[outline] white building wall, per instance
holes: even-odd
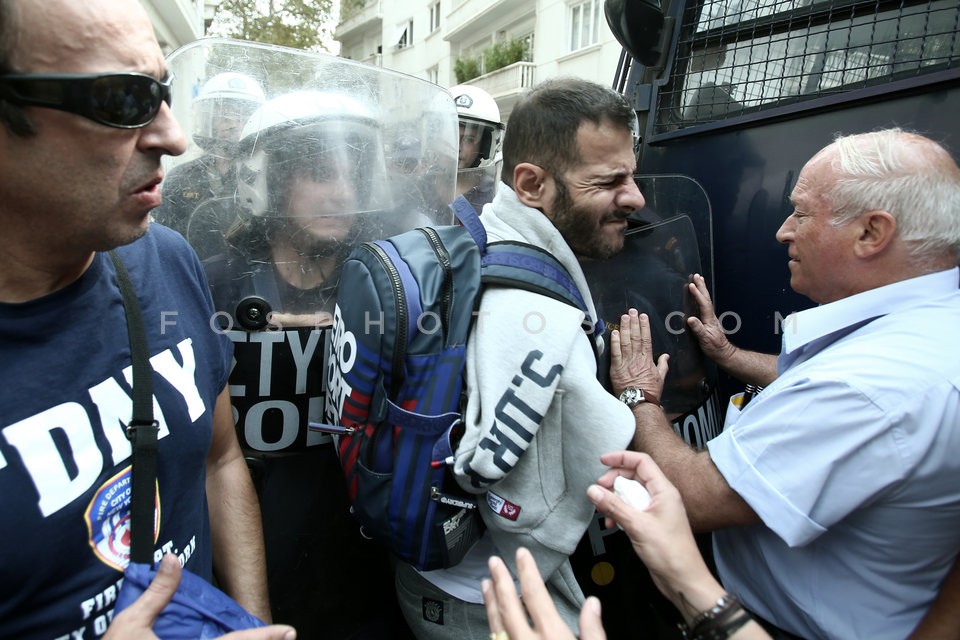
[[[440,27],[436,32],[429,29],[430,7],[436,0],[367,0],[368,5],[376,4],[381,20],[353,18],[340,23],[335,36],[341,43],[341,56],[377,63],[384,67],[430,80],[435,71],[437,84],[449,87],[457,83],[453,67],[459,55],[477,55],[496,41],[533,36],[532,63],[519,63],[470,81],[490,92],[497,101],[505,119],[522,92],[532,84],[553,77],[569,75],[585,78],[605,84],[612,82],[621,51],[603,16],[602,0],[595,0],[593,16],[598,17],[597,43],[571,52],[572,8],[584,0],[441,0]],[[397,41],[403,25],[413,19],[413,37],[407,46],[397,47]],[[377,50],[378,45],[383,55],[367,60],[360,52]]]
[[[441,66],[449,68],[449,46],[443,39],[443,0],[441,0],[440,29],[430,30],[430,9],[437,0],[383,0],[382,45],[382,66],[429,80],[428,71]],[[412,39],[407,33],[405,46],[397,46],[400,35],[409,29],[411,22],[413,29]],[[449,72],[444,68],[438,77],[441,85]]]
[[[177,48],[204,35],[205,18],[212,18],[213,11],[220,0],[141,0],[144,7],[153,24],[156,35],[164,54],[168,54]]]

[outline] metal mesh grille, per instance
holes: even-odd
[[[672,73],[672,82],[658,92],[656,134],[830,94],[884,83],[960,66],[960,4],[955,0],[931,0],[919,3],[843,0],[705,0],[688,7]]]

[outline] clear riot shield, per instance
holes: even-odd
[[[363,241],[389,236],[423,224],[450,224],[457,164],[457,113],[445,89],[413,77],[329,55],[233,40],[205,39],[187,45],[168,56],[168,66],[174,78],[174,113],[195,142],[188,154],[170,160],[163,189],[164,205],[154,214],[157,220],[181,230],[208,265],[217,305],[242,329],[255,330],[278,325],[324,325],[333,306],[333,296],[340,265],[352,248]]]
[[[462,196],[478,214],[482,213],[483,206],[493,200],[499,183],[502,161],[499,157],[496,161],[485,162],[479,166],[465,169],[460,169],[458,173],[457,184],[458,197]]]
[[[715,365],[704,357],[693,335],[686,329],[685,318],[695,311],[695,305],[685,287],[694,273],[703,274],[711,283],[710,206],[702,188],[691,179],[681,176],[639,176],[637,181],[647,203],[646,207],[632,215],[623,250],[609,260],[585,262],[583,266],[598,312],[607,324],[608,331],[616,327],[623,312],[632,306],[650,317],[655,355],[670,354],[670,368],[662,394],[664,409],[676,429],[691,445],[701,446],[718,432],[719,426],[715,413],[717,374]],[[609,347],[604,352],[599,373],[604,383],[609,384]],[[693,422],[686,419],[692,415],[696,418]]]
[[[632,215],[623,251],[610,260],[582,263],[599,313],[608,325],[605,340],[607,347],[599,372],[608,385],[609,361],[609,330],[616,326],[624,310],[633,307],[650,316],[655,356],[670,353],[670,366],[662,397],[663,407],[674,429],[692,446],[701,448],[722,429],[716,366],[704,357],[694,337],[686,330],[685,317],[694,310],[694,303],[685,286],[693,273],[701,273],[712,287],[711,210],[706,194],[697,182],[683,176],[638,176],[636,180],[647,203],[645,208]],[[641,635],[659,640],[680,639],[677,624],[681,619],[675,607],[659,593],[643,563],[636,557],[628,537],[619,528],[605,529],[602,514],[597,513],[570,562],[585,594],[601,598],[605,628],[611,638]],[[710,558],[709,535],[699,539],[704,556]],[[637,601],[648,603],[640,609],[636,605]]]
[[[163,188],[164,204],[154,215],[157,220],[181,230],[202,258],[218,313],[211,324],[234,342],[234,361],[229,377],[230,398],[239,442],[244,452],[260,499],[273,621],[294,625],[302,639],[403,638],[404,623],[396,605],[390,563],[385,549],[363,538],[351,513],[339,460],[329,436],[308,429],[309,420],[322,420],[325,407],[325,348],[341,264],[357,243],[394,234],[425,224],[451,224],[457,164],[457,113],[446,90],[416,78],[332,56],[246,42],[204,38],[173,52],[166,61],[174,79],[173,110],[193,143],[187,155],[170,160]]]

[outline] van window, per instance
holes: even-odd
[[[960,66],[960,4],[955,0],[889,2],[854,0],[708,0],[687,3],[669,84],[659,89],[654,133],[663,133],[825,96],[916,77]]]

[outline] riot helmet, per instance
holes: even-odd
[[[304,242],[354,242],[360,232],[358,215],[384,212],[389,206],[389,190],[384,161],[381,127],[375,109],[356,97],[333,91],[297,91],[270,100],[255,112],[244,127],[240,141],[242,160],[239,183],[240,204],[248,216],[262,221],[269,227],[284,226],[295,229]],[[378,216],[367,215],[367,223]]]
[[[249,117],[265,100],[264,92],[259,83],[251,76],[235,72],[224,72],[211,77],[201,88],[193,104],[194,142],[208,153],[227,158],[237,157],[238,142],[243,128]]]
[[[457,113],[447,89],[412,76],[330,55],[244,41],[206,38],[184,46],[168,58],[168,67],[182,93],[192,90],[201,69],[211,78],[226,72],[243,72],[256,80],[268,96],[243,122],[235,161],[236,186],[227,196],[197,208],[188,227],[188,239],[215,244],[205,262],[216,308],[229,314],[235,324],[256,332],[269,317],[286,326],[322,326],[333,309],[340,269],[352,249],[362,242],[395,235],[424,224],[451,224],[453,211],[407,206],[404,199],[410,192],[422,201],[419,175],[429,167],[438,174],[438,200],[449,204],[456,182]],[[192,122],[193,102],[173,102],[178,120]],[[446,163],[433,163],[433,146],[441,143],[454,152]],[[437,95],[446,97],[445,109],[431,107]],[[178,160],[194,169],[190,158],[178,158],[170,162],[176,170]]]
[[[468,169],[491,164],[499,160],[503,126],[497,104],[491,95],[482,89],[471,85],[458,85],[451,88],[450,92],[454,99],[460,126],[460,169]]]
[[[453,201],[454,208],[460,210],[464,199],[475,212],[480,213],[485,205],[493,200],[497,189],[502,161],[501,143],[503,130],[498,106],[492,96],[480,88],[469,85],[458,85],[450,89],[458,115],[459,125],[459,138],[457,184],[457,198]]]

